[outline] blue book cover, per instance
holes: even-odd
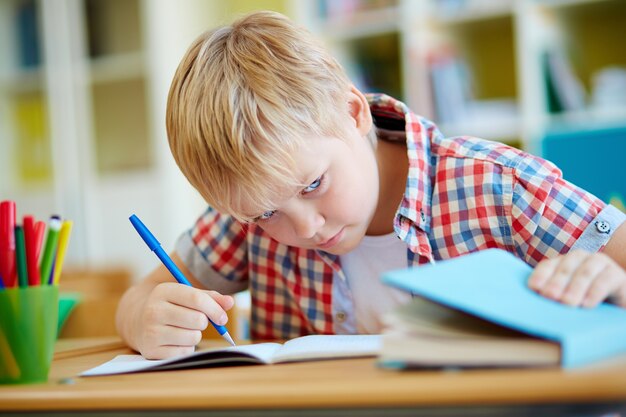
[[[626,351],[626,309],[604,303],[593,309],[571,307],[544,297],[531,290],[526,284],[533,268],[513,255],[500,249],[490,249],[429,265],[386,272],[382,277],[383,282],[440,304],[475,316],[493,323],[536,337],[556,342],[561,345],[561,363],[563,367],[575,367]]]

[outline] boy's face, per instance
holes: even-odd
[[[361,135],[357,129],[352,129],[350,135],[343,139],[332,137],[313,138],[307,141],[307,147],[299,149],[295,156],[297,174],[304,184],[310,185],[298,190],[280,190],[281,195],[287,195],[272,212],[254,213],[257,218],[256,223],[274,239],[284,244],[309,249],[318,249],[338,255],[344,254],[355,248],[366,233],[377,206],[379,186],[378,170],[373,148],[367,138]]]

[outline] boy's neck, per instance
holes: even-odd
[[[379,174],[379,190],[378,201],[375,213],[365,234],[374,236],[388,234],[393,232],[393,221],[398,207],[405,192],[406,180],[408,173],[408,159],[406,151],[406,145],[403,143],[395,143],[379,140],[375,152]]]

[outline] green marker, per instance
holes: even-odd
[[[16,225],[14,229],[15,236],[17,271],[18,280],[18,284],[20,288],[26,288],[28,285],[28,276],[26,260],[26,253],[24,233],[23,227]]]
[[[40,285],[45,285],[49,284],[52,267],[56,252],[59,236],[59,232],[62,224],[60,218],[57,216],[51,216],[49,223],[48,232],[45,244],[42,258],[40,266]]]

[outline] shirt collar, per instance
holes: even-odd
[[[409,169],[404,196],[396,215],[396,223],[399,215],[411,221],[415,226],[428,233],[430,229],[431,209],[431,185],[430,174],[430,152],[431,138],[435,135],[442,135],[433,123],[411,112],[409,108],[402,102],[383,94],[368,94],[367,96],[372,114],[378,117],[386,117],[404,120]]]

